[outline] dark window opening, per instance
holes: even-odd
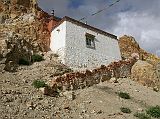
[[[86,36],[86,46],[87,48],[91,48],[95,49],[95,36],[92,35],[87,33]]]

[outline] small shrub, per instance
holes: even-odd
[[[46,87],[47,86],[44,81],[36,80],[31,84],[36,88]]]
[[[52,75],[55,76],[61,76],[65,73],[63,72],[56,72]]]
[[[74,72],[73,71],[73,70],[68,68],[64,69],[66,68],[58,68],[56,72],[55,72],[53,76],[60,76],[66,73]]]
[[[73,72],[73,70],[69,68],[66,68],[62,69],[63,74]]]
[[[155,106],[148,108],[150,109],[146,110],[147,114],[149,114],[151,116],[155,118],[160,118],[160,106],[156,105],[158,106],[153,107]]]
[[[129,94],[124,92],[120,92],[118,93],[119,97],[126,99],[130,99],[131,98]]]
[[[54,57],[59,57],[59,55],[57,54],[53,54]]]
[[[20,59],[19,60],[19,65],[29,65],[30,63],[27,59],[23,58],[22,58]]]
[[[136,117],[140,119],[151,119],[151,117],[144,113],[139,113],[137,112],[133,115]]]
[[[129,113],[127,114],[131,113],[131,110],[130,109],[125,107],[121,107],[120,110],[124,113]]]
[[[43,56],[38,54],[34,54],[33,56],[32,54],[32,62],[39,62],[44,60]]]
[[[156,85],[154,88],[153,86],[153,91],[158,92],[159,90],[159,89]]]

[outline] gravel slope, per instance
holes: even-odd
[[[137,119],[133,115],[136,111],[140,111],[145,110],[148,106],[153,105],[160,105],[160,92],[156,92],[151,89],[153,88],[148,88],[141,85],[131,80],[126,78],[118,80],[118,83],[113,83],[113,81],[101,83],[92,87],[81,90],[74,91],[75,100],[71,99],[73,92],[68,92],[61,94],[58,98],[54,97],[45,96],[37,89],[36,89],[31,85],[34,80],[39,79],[46,81],[51,80],[54,74],[62,70],[63,67],[61,65],[53,62],[44,61],[40,63],[36,63],[31,66],[26,67],[24,66],[19,68],[18,72],[12,73],[4,72],[0,72],[0,119],[111,119]],[[120,91],[130,93],[131,99],[127,100],[119,98],[116,92]],[[132,114],[125,114],[120,111],[120,107],[127,107],[132,110]]]

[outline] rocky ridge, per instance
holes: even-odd
[[[132,54],[138,54],[140,60],[146,61],[151,64],[156,65],[160,62],[160,58],[157,56],[153,54],[147,52],[141,48],[140,47],[135,38],[131,36],[123,35],[125,36],[120,37],[118,41],[119,41],[119,44],[122,57],[124,59],[131,57]]]

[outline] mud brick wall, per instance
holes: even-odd
[[[101,67],[91,70],[87,70],[82,72],[78,72],[68,73],[61,76],[55,77],[50,83],[50,91],[45,91],[48,92],[53,92],[58,90],[63,91],[67,91],[81,89],[92,86],[95,84],[99,84],[101,82],[107,81],[114,77],[117,79],[119,78],[130,77],[131,73],[131,69],[133,65],[134,65],[137,60],[133,58],[131,59],[125,60],[121,60],[117,62],[113,62],[109,65],[108,66],[102,65]]]

